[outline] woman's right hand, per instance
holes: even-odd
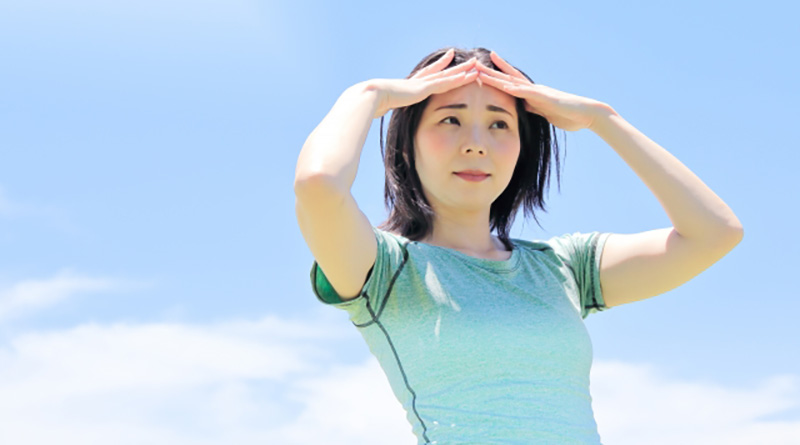
[[[377,89],[379,97],[378,106],[374,118],[381,117],[392,109],[409,106],[422,101],[432,94],[440,94],[467,84],[477,79],[478,73],[475,68],[476,58],[445,70],[441,70],[450,63],[454,55],[454,49],[450,50],[433,63],[421,69],[411,77],[407,79],[374,79],[368,82],[373,87]]]

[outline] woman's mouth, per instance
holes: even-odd
[[[474,182],[479,182],[485,180],[490,174],[479,173],[455,172],[454,174],[467,181]]]

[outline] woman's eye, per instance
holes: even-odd
[[[450,116],[451,117],[447,117],[440,122],[444,122],[449,119],[452,119],[457,122],[459,121],[454,117]]]
[[[497,124],[502,124],[501,130],[502,129],[507,129],[509,128],[508,124],[504,121],[497,121],[492,125]],[[449,119],[451,119],[457,123],[459,122],[458,119],[452,116],[449,116],[442,120],[443,123]]]

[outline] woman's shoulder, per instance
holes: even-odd
[[[548,241],[535,239],[530,240],[513,238],[512,237],[511,241],[515,246],[523,250],[535,250],[540,251],[545,250],[552,249],[552,245]]]
[[[373,229],[378,236],[393,240],[402,244],[406,244],[412,241],[407,237],[395,230],[384,229],[379,226],[373,226]]]
[[[373,226],[373,231],[375,235],[378,246],[378,254],[387,255],[394,258],[396,262],[399,261],[407,255],[407,248],[410,242],[409,239],[395,231],[390,231],[382,229],[383,228]]]

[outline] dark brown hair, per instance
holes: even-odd
[[[433,230],[434,212],[424,195],[421,183],[416,170],[414,155],[414,140],[421,117],[429,101],[429,97],[419,103],[393,110],[388,129],[385,150],[383,138],[383,117],[381,117],[380,141],[386,174],[384,197],[386,206],[390,213],[388,219],[380,225],[381,229],[397,233],[411,240],[421,240]],[[524,99],[515,98],[520,138],[520,154],[511,179],[507,187],[490,206],[490,230],[495,230],[499,238],[510,251],[509,232],[519,207],[523,205],[525,217],[532,216],[541,228],[533,208],[545,209],[544,195],[549,187],[551,154],[555,159],[558,185],[560,191],[560,162],[555,129],[543,116],[526,111]],[[455,48],[455,55],[447,68],[461,64],[474,57],[487,67],[500,71],[491,60],[490,50],[480,47],[470,50]],[[406,78],[412,77],[419,70],[433,63],[445,54],[449,48],[442,48],[426,56],[411,72]],[[534,83],[529,76],[517,68],[527,79]]]

